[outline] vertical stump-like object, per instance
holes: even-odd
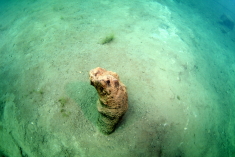
[[[95,87],[98,93],[99,97],[97,101],[97,108],[99,113],[98,122],[97,124],[101,132],[105,134],[110,134],[114,131],[117,124],[121,119],[122,117],[126,112],[128,108],[128,98],[126,88],[124,84],[119,80],[119,76],[114,72],[105,70],[105,69],[98,67],[89,72],[90,80],[91,85]]]

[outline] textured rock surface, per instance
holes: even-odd
[[[98,122],[98,126],[101,132],[108,134],[112,133],[114,131],[115,127],[127,110],[128,108],[128,98],[126,88],[124,84],[119,80],[119,76],[114,72],[110,71],[106,71],[105,69],[98,67],[90,71],[89,76],[90,74],[90,82],[96,89],[99,95],[99,99],[97,101],[97,107],[100,114],[99,115]]]

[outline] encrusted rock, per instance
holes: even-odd
[[[126,112],[128,108],[128,98],[126,88],[124,84],[119,80],[119,76],[114,72],[105,70],[105,69],[98,67],[90,71],[89,76],[90,74],[90,81],[91,85],[95,87],[98,93],[99,97],[97,101],[97,107],[99,114],[100,112],[98,119],[98,126],[101,132],[105,134],[109,134],[113,132],[114,131],[117,124],[121,119]]]

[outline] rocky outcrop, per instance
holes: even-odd
[[[97,101],[97,108],[99,113],[98,122],[97,124],[101,132],[105,134],[109,134],[113,132],[114,131],[116,126],[126,112],[128,108],[128,98],[126,89],[125,85],[121,82],[117,73],[103,69],[103,68],[98,67],[90,71],[89,76],[90,74],[90,81],[91,85],[95,87],[98,93],[99,97]]]

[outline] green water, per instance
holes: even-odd
[[[118,0],[66,0],[24,0],[20,1],[12,0],[0,0],[0,101],[0,156],[5,157],[147,157],[230,157],[235,156],[235,89],[235,30],[233,26],[235,19],[235,11],[230,8],[234,2],[228,1],[229,5],[218,1],[160,0],[134,0],[130,1]],[[117,127],[114,133],[107,135],[100,133],[97,127],[98,112],[96,106],[96,102],[98,98],[95,88],[90,85],[88,72],[98,66],[117,73],[127,88],[129,109]]]

